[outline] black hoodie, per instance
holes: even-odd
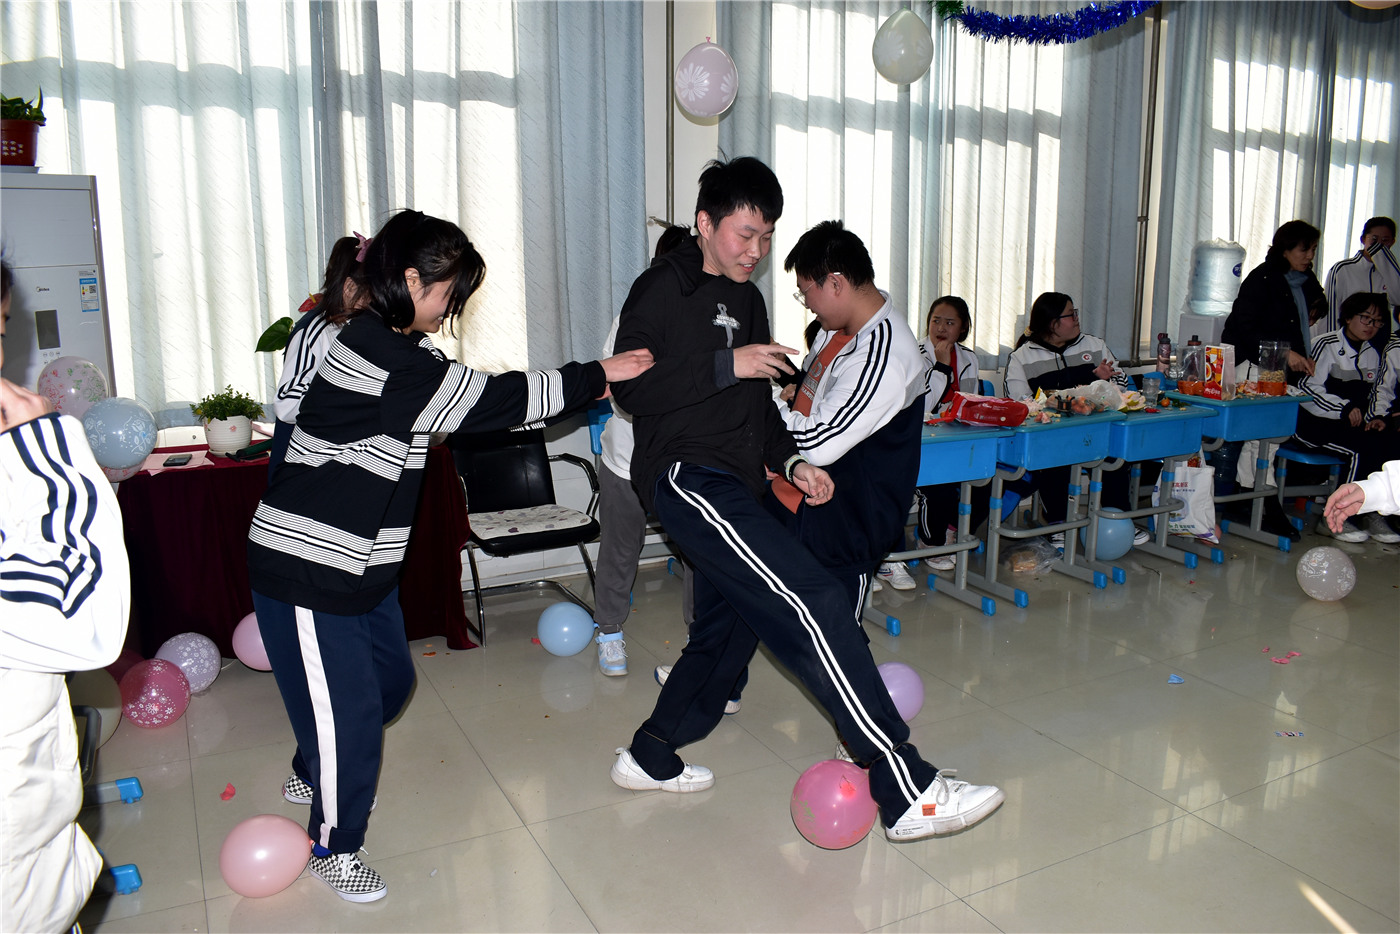
[[[772,401],[770,382],[765,379],[736,379],[732,350],[748,344],[772,342],[765,302],[755,286],[702,272],[703,257],[695,237],[653,261],[651,267],[636,280],[622,309],[614,352],[643,348],[651,350],[656,364],[636,379],[611,385],[620,405],[633,415],[635,442],[630,473],[643,504],[651,510],[656,480],[667,467],[678,462],[715,468],[738,476],[758,498],[765,488],[765,464],[778,473],[798,449]]]

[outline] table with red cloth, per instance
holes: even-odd
[[[118,492],[131,568],[132,608],[128,644],[149,659],[171,635],[195,631],[211,638],[225,657],[234,657],[232,634],[238,623],[253,610],[247,563],[247,537],[254,511],[267,485],[268,458],[245,462],[211,456],[207,465],[139,474],[119,483]],[[421,492],[398,591],[408,640],[445,636],[449,649],[472,649],[461,591],[461,550],[469,537],[465,501],[450,451],[440,445],[429,450]],[[157,449],[160,454],[207,451],[200,445]]]

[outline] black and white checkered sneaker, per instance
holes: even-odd
[[[314,793],[314,787],[294,774],[288,778],[283,787],[283,795],[286,800],[295,804],[311,805]],[[377,794],[372,800],[370,811],[374,811],[377,806]]]
[[[360,903],[378,900],[386,895],[387,887],[381,876],[361,861],[358,853],[334,853],[324,857],[311,856],[308,867],[310,872],[331,886],[341,898],[348,901]]]
[[[286,800],[295,804],[311,804],[314,792],[313,786],[301,779],[293,773],[285,782],[283,788],[283,795]]]

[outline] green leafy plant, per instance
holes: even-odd
[[[30,121],[43,125],[47,122],[43,112],[43,95],[40,89],[37,100],[26,101],[19,97],[0,97],[0,119]]]
[[[204,421],[221,420],[237,416],[246,416],[253,420],[263,415],[263,406],[249,396],[236,391],[230,386],[226,386],[225,390],[205,397],[201,401],[190,406],[194,415]]]
[[[256,346],[256,352],[274,352],[284,349],[289,342],[293,324],[292,318],[288,316],[274,321],[261,335]]]

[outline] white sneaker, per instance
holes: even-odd
[[[685,763],[682,772],[676,777],[666,780],[655,780],[637,764],[629,748],[616,748],[617,757],[611,769],[611,780],[620,787],[632,790],[659,790],[680,793],[698,792],[711,788],[715,782],[712,771],[705,767]]]
[[[375,901],[387,895],[387,886],[380,875],[361,861],[357,853],[334,853],[324,857],[312,856],[308,864],[310,872],[330,885],[343,900],[360,903]]]
[[[880,592],[884,589],[878,575],[871,577],[871,592],[874,593]]]
[[[954,570],[956,566],[956,558],[953,554],[943,555],[931,556],[924,559],[924,563],[927,568],[936,571],[943,571]]]
[[[1377,513],[1370,513],[1365,516],[1365,530],[1373,541],[1386,544],[1400,543],[1400,535],[1392,529],[1383,516]]]
[[[984,819],[997,809],[1005,799],[1005,792],[994,786],[976,786],[960,781],[949,781],[950,777],[956,774],[956,770],[940,770],[931,784],[908,810],[893,825],[886,828],[886,836],[891,841],[904,842],[961,831]]]
[[[1138,546],[1150,543],[1152,540],[1152,534],[1143,528],[1135,526],[1133,545]]]
[[[917,585],[902,561],[882,563],[878,572],[878,580],[891,585],[895,590],[906,591],[915,589]]]
[[[606,676],[614,677],[628,675],[627,658],[622,632],[601,634],[595,638],[598,648],[598,661],[601,672]]]
[[[1370,539],[1370,533],[1355,526],[1351,520],[1344,520],[1342,531],[1338,533],[1333,533],[1324,520],[1317,523],[1317,530],[1319,534],[1332,537],[1341,542],[1354,543],[1361,543]]]
[[[1065,536],[1063,532],[1057,532],[1051,534],[1049,537],[1049,541],[1052,546],[1061,551],[1063,551],[1065,540]]]
[[[657,666],[654,672],[654,678],[659,685],[664,685],[672,669],[672,666]],[[738,713],[741,709],[741,700],[738,698],[733,698],[726,701],[726,705],[724,711],[724,715],[728,716]]]

